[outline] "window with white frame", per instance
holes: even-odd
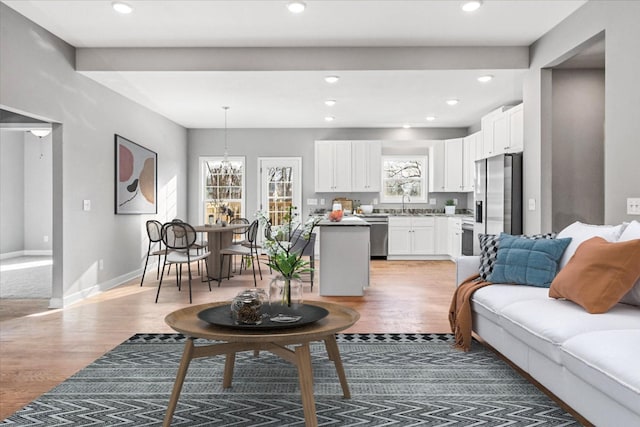
[[[245,200],[245,157],[229,157],[225,163],[223,157],[200,157],[202,176],[201,180],[202,184],[201,200],[203,209],[203,221],[208,223],[210,218],[216,221],[220,219],[228,222],[234,218],[246,217]]]
[[[424,156],[416,156],[409,155],[405,156],[383,156],[382,161],[382,180],[381,203],[398,203],[402,201],[403,195],[408,196],[411,202],[427,202],[428,198],[427,189],[427,158]]]

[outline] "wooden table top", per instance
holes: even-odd
[[[360,316],[358,312],[350,308],[333,303],[314,301],[308,301],[304,304],[322,307],[328,310],[329,314],[324,318],[318,321],[301,327],[276,330],[246,330],[221,327],[213,325],[199,319],[196,315],[201,311],[213,307],[232,304],[229,300],[187,307],[173,312],[165,317],[165,322],[173,329],[190,337],[201,338],[231,342],[245,342],[249,343],[266,342],[285,344],[290,343],[300,343],[323,339],[327,336],[344,330],[356,323]]]
[[[230,224],[225,226],[217,225],[194,225],[193,227],[196,232],[222,232],[234,230],[236,229],[247,228],[249,227],[249,224]]]

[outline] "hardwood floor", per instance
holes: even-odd
[[[164,322],[164,317],[170,312],[189,305],[186,284],[179,293],[173,275],[163,283],[158,304],[154,303],[157,284],[152,275],[147,275],[144,286],[140,288],[138,279],[65,308],[57,310],[43,310],[42,300],[36,300],[31,308],[28,303],[13,304],[12,300],[0,300],[1,319],[0,324],[0,419],[4,419],[43,393],[60,383],[136,333],[174,333]],[[368,332],[443,333],[450,332],[447,318],[449,304],[455,285],[455,264],[449,261],[377,261],[372,261],[371,284],[364,297],[319,297],[317,279],[313,291],[309,293],[309,283],[305,284],[305,299],[310,300],[323,300],[341,303],[360,311],[361,319],[346,332]],[[229,300],[242,289],[253,286],[252,274],[244,273],[228,281],[224,279],[220,288],[212,281],[213,291],[209,292],[207,285],[195,276],[193,284],[193,304]],[[263,278],[257,286],[267,288],[271,278],[267,268],[263,268]]]

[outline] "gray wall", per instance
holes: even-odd
[[[24,250],[24,161],[24,141],[23,132],[11,131],[0,129],[0,255]]]
[[[626,214],[626,197],[640,197],[640,168],[637,163],[640,156],[640,145],[637,141],[640,134],[640,121],[637,116],[640,109],[640,86],[637,82],[637,71],[640,67],[640,26],[636,24],[640,19],[640,1],[589,1],[534,44],[531,49],[531,67],[525,78],[523,94],[525,106],[525,128],[524,187],[525,207],[527,198],[536,199],[537,207],[535,211],[525,210],[525,233],[531,233],[552,230],[552,203],[553,185],[550,178],[552,173],[552,135],[550,111],[552,92],[548,67],[552,67],[573,54],[580,46],[605,31],[606,38],[605,115],[604,172],[604,222],[613,224],[638,218]]]
[[[604,221],[604,131],[605,75],[604,70],[555,69],[552,73],[552,181],[553,185],[552,204],[552,229],[557,232],[575,221],[601,225]]]
[[[461,128],[363,129],[336,128],[318,129],[304,128],[306,129],[228,129],[228,147],[230,156],[246,156],[246,204],[249,217],[257,211],[257,157],[302,157],[302,186],[303,216],[310,211],[306,204],[306,199],[310,198],[325,199],[325,206],[329,207],[333,197],[344,196],[359,200],[363,203],[371,202],[378,193],[314,193],[314,140],[394,140],[400,145],[405,141],[444,139],[466,136],[468,130]],[[199,156],[221,156],[224,151],[224,130],[216,129],[194,129],[188,131],[189,147],[189,221],[196,224],[199,220],[200,200],[198,192],[199,184]],[[459,194],[460,207],[466,207],[467,193],[433,193],[430,197],[437,198],[439,205],[443,206],[446,199]],[[411,143],[406,143],[413,146],[409,151],[427,154]],[[396,205],[384,205],[392,208]]]
[[[53,132],[53,219],[54,277],[52,305],[61,305],[64,299],[80,298],[97,285],[104,287],[111,286],[129,278],[139,272],[146,248],[145,220],[156,217],[161,220],[176,216],[186,216],[187,133],[185,129],[94,82],[74,70],[75,49],[4,5],[0,3],[0,107],[57,123]],[[114,136],[115,132],[158,153],[158,215],[114,215]],[[83,199],[91,200],[91,212],[82,211]],[[99,260],[104,260],[104,271],[98,268]]]
[[[48,251],[52,250],[52,144],[52,137],[49,135],[41,139],[28,132],[24,132],[24,173],[24,219],[25,223],[24,238],[25,250]],[[44,236],[48,237],[48,242],[44,242]]]

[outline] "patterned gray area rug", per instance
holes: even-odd
[[[447,334],[338,334],[338,341],[352,398],[343,399],[333,363],[328,360],[322,343],[314,343],[312,347],[315,398],[319,426],[567,426],[580,424],[542,393],[489,351],[475,342],[471,352],[464,353],[450,348],[454,338]],[[4,421],[2,425],[41,426],[161,425],[183,349],[184,337],[178,334],[138,334]],[[295,367],[266,351],[254,358],[252,351],[237,355],[232,389],[222,389],[224,356],[198,359],[191,362],[172,426],[304,426],[304,420]]]

